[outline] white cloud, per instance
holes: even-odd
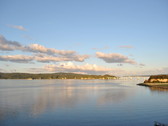
[[[136,61],[133,60],[128,58],[128,57],[121,54],[115,53],[111,53],[107,54],[100,52],[96,52],[96,56],[101,59],[105,61],[107,63],[126,63],[133,64],[137,64]]]
[[[40,53],[45,53],[51,55],[55,55],[56,54],[66,56],[74,55],[76,52],[75,51],[67,50],[59,50],[52,48],[47,48],[41,45],[37,44],[32,44],[28,46],[27,47],[26,45],[24,50],[26,51]]]
[[[124,69],[110,68],[102,66],[94,65],[96,64],[91,64],[77,65],[71,62],[67,62],[69,63],[50,64],[44,66],[40,68],[39,67],[33,68],[27,68],[26,70],[30,72],[37,73],[49,73],[54,72],[52,73],[59,72],[67,72],[83,74],[94,74],[101,75],[108,74],[118,76],[123,76],[140,75],[153,75],[164,74],[168,74],[168,67],[164,67],[159,69],[153,68],[154,69],[144,70],[140,69],[134,70],[128,70]]]
[[[38,54],[34,56],[34,60],[38,61],[39,62],[54,62],[65,61],[69,61],[73,60],[65,57],[64,57],[50,56],[42,54]]]
[[[12,51],[17,50],[24,51],[32,53],[37,53],[35,54],[41,53],[42,56],[38,58],[35,58],[39,61],[45,62],[54,61],[75,61],[82,62],[86,59],[89,58],[89,55],[81,55],[77,54],[77,52],[70,50],[59,50],[52,48],[47,48],[41,45],[37,44],[33,44],[26,46],[22,45],[18,42],[6,40],[1,34],[0,36],[0,50],[3,51]]]
[[[71,62],[67,62],[69,63],[52,64],[46,65],[44,67],[45,70],[53,72],[73,72],[77,73],[81,72],[80,73],[82,72],[90,74],[103,74],[107,73],[111,71],[114,71],[115,69],[105,67],[96,65],[97,64],[89,64],[87,63],[83,65],[77,65]]]
[[[68,56],[70,57],[66,56],[68,57],[57,56],[53,56],[42,54],[37,54],[34,56],[34,60],[41,62],[53,62],[68,61],[75,61],[82,62],[87,58],[89,57],[86,55],[80,55]]]
[[[33,56],[17,55],[7,55],[5,56],[0,56],[0,61],[8,61],[22,63],[27,63],[33,60]]]
[[[20,30],[25,31],[27,30],[22,26],[20,25],[6,25],[9,27]]]
[[[32,52],[30,51],[35,52],[39,52],[46,53],[47,52],[47,48],[44,47],[44,46],[37,44],[32,44],[26,47],[28,51]]]
[[[6,40],[4,36],[0,35],[0,50],[5,51],[7,51],[18,50],[22,48],[22,45],[19,43],[15,41],[10,41]]]
[[[21,63],[29,63],[33,61],[36,61],[46,63],[53,62],[68,61],[74,61],[83,62],[84,60],[84,58],[85,60],[87,56],[83,55],[82,57],[82,55],[78,56],[77,55],[73,57],[65,57],[55,56],[51,56],[43,54],[37,54],[32,56],[24,55],[4,55],[0,56],[0,61],[7,61]]]

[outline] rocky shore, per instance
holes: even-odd
[[[154,88],[163,89],[168,89],[168,75],[153,75],[152,77],[151,75],[149,79],[144,81],[144,83],[137,84],[137,85],[150,87]]]

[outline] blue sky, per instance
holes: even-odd
[[[49,72],[70,72],[96,74],[107,74],[123,75],[146,74],[168,74],[168,61],[167,57],[168,51],[168,0],[86,0],[35,0],[17,0],[13,1],[5,0],[0,0],[0,13],[1,17],[0,24],[0,72],[30,72],[34,73]]]

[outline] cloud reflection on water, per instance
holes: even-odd
[[[102,81],[83,81],[75,80],[77,81],[68,80],[64,81],[66,80],[59,81],[55,80],[55,82],[51,81],[43,80],[39,81],[39,80],[34,82],[30,81],[26,84],[22,84],[22,82],[15,80],[15,84],[13,80],[5,80],[8,81],[12,81],[7,84],[6,83],[6,87],[1,89],[0,92],[0,119],[1,121],[4,116],[20,113],[26,113],[31,116],[34,117],[38,116],[46,112],[50,111],[54,111],[58,110],[62,108],[74,108],[81,105],[93,104],[97,105],[106,104],[110,103],[115,104],[124,100],[131,96],[131,94],[135,93],[135,92],[127,87],[117,85],[117,84],[110,82],[107,83],[106,81],[100,82]],[[13,85],[21,85],[18,88]],[[95,103],[91,103],[90,101],[95,101]],[[31,82],[36,84],[28,84],[28,83],[32,83]]]

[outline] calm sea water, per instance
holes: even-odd
[[[168,124],[168,92],[155,89],[151,89],[146,87],[137,86],[136,84],[141,82],[144,80],[139,80],[137,81],[133,80],[129,81],[119,80],[0,80],[0,126],[153,126],[155,120],[156,121]]]

